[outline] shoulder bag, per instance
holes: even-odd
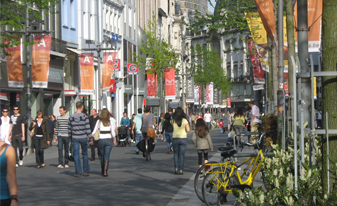
[[[148,126],[148,122],[147,121],[146,116],[144,116],[146,123],[148,127],[146,128],[148,128],[147,133],[147,137],[149,137],[153,139],[156,139],[156,134],[154,129]]]
[[[98,141],[99,140],[100,132],[100,122],[98,119],[97,125],[98,123],[98,127],[96,131],[93,136],[95,141]]]
[[[29,134],[30,137],[33,137],[35,134],[35,127],[33,127]]]

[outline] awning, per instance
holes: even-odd
[[[50,54],[56,56],[60,57],[65,58],[65,56],[68,54],[65,54],[53,51],[50,51]]]
[[[71,51],[77,54],[81,54],[81,51],[79,50],[67,47],[67,50]]]
[[[8,101],[7,94],[5,93],[0,93],[0,100]]]

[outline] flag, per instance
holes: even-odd
[[[277,37],[276,33],[275,16],[274,17],[273,1],[271,0],[255,0],[256,5],[264,27],[272,41],[276,41],[276,37]]]
[[[165,72],[165,98],[168,99],[175,99],[176,95],[176,88],[175,73],[175,69],[173,68],[166,68],[164,72]]]
[[[113,73],[114,67],[113,69],[114,64],[114,60],[117,54],[117,52],[104,52],[103,57],[103,61],[102,78],[102,89],[104,92],[108,92],[110,88],[110,81]]]
[[[81,78],[80,87],[80,93],[84,95],[87,95],[94,94],[94,57],[93,53],[82,53],[80,56],[80,80]]]

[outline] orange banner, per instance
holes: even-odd
[[[164,72],[165,76],[165,95],[166,99],[175,99],[176,97],[176,92],[175,73],[175,69],[173,68],[166,68]]]
[[[258,9],[258,11],[264,26],[268,34],[272,41],[276,40],[276,28],[274,12],[273,5],[273,1],[271,0],[255,0],[256,5]]]
[[[8,87],[24,88],[22,87],[24,86],[23,79],[23,75],[21,59],[21,46],[19,45],[8,48],[5,48],[5,52],[9,55],[6,55],[7,74],[8,78]],[[7,41],[5,41],[5,44],[10,43]]]
[[[94,57],[93,53],[82,53],[80,56],[80,70],[81,82],[80,93],[86,95],[94,94]]]
[[[308,20],[308,29],[309,27],[308,36],[308,46],[309,52],[319,52],[320,47],[321,43],[321,25],[322,20],[323,0],[307,0]],[[295,27],[298,27],[297,18],[297,0],[294,9],[294,17]],[[298,33],[295,28],[295,38],[296,44],[298,41]]]
[[[36,35],[35,34],[34,39],[35,44],[33,45],[32,52],[32,87],[35,88],[47,88],[48,86],[48,81],[49,67],[50,59],[51,39],[51,35]]]
[[[113,73],[114,67],[114,59],[116,58],[117,52],[105,52],[103,55],[103,63],[102,80],[102,88],[104,92],[108,92],[110,88],[110,83],[111,77]]]

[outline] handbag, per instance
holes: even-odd
[[[98,127],[96,131],[93,136],[95,141],[98,141],[99,139],[100,133],[99,124],[100,126],[100,122],[98,119],[97,125],[98,123]]]
[[[146,127],[148,128],[147,133],[147,137],[149,137],[153,139],[156,139],[156,134],[154,129],[150,127]],[[144,116],[147,126],[148,125],[146,117]]]
[[[35,127],[30,131],[29,136],[32,137],[35,135]]]

